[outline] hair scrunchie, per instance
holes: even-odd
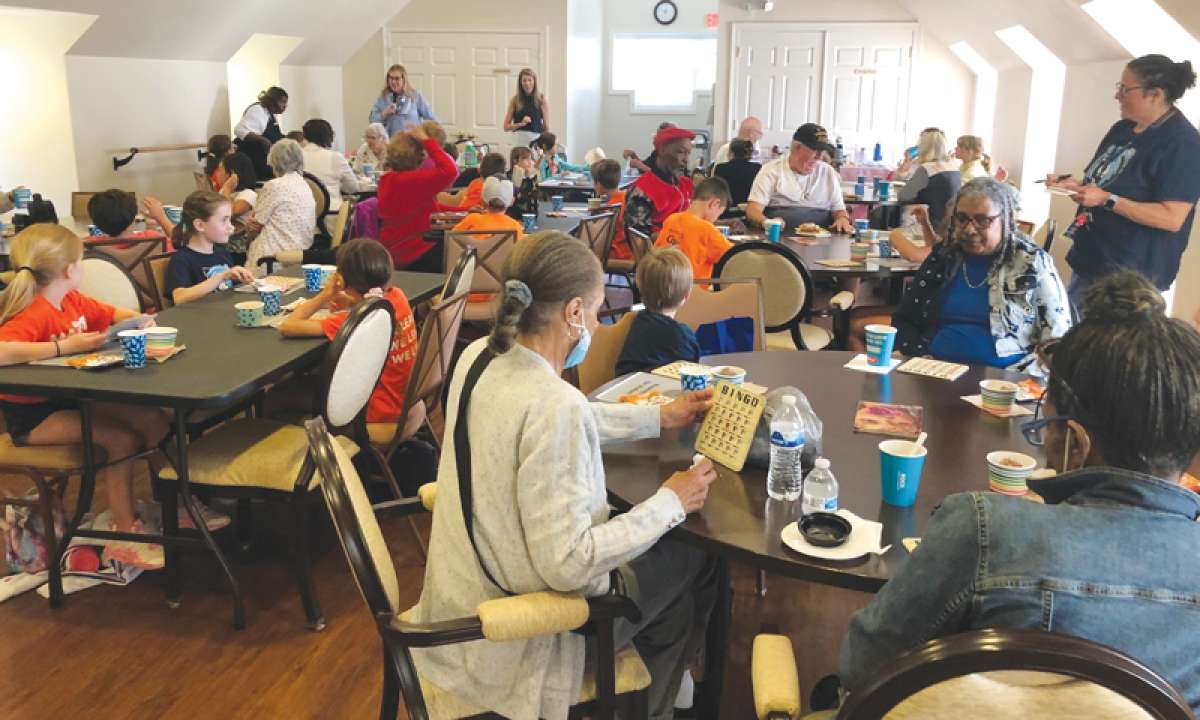
[[[32,268],[28,266],[20,266],[13,275],[18,274],[22,271],[27,271],[36,278],[38,273]]]
[[[507,280],[504,285],[505,295],[518,301],[524,308],[528,308],[531,304],[533,300],[532,292],[525,282],[518,280]]]

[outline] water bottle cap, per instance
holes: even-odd
[[[783,404],[788,405],[796,405],[797,399],[795,396],[787,395],[782,397]]]
[[[815,468],[825,470],[829,469],[831,464],[829,460],[824,458],[818,458],[815,462]]]

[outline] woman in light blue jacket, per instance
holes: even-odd
[[[415,126],[426,120],[439,121],[429,105],[419,91],[414,90],[407,81],[407,73],[403,65],[395,64],[388,69],[385,86],[370,112],[369,123],[382,123],[390,137],[406,131],[409,123]]]

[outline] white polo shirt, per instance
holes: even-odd
[[[788,156],[765,163],[756,178],[748,198],[749,202],[756,202],[768,207],[799,207],[827,209],[833,213],[845,210],[839,173],[831,166],[823,162],[817,162],[812,172],[807,175],[796,174],[788,165]]]

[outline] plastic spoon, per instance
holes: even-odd
[[[922,431],[914,443],[910,453],[910,457],[915,457],[919,455],[923,445],[928,435],[926,432]]]

